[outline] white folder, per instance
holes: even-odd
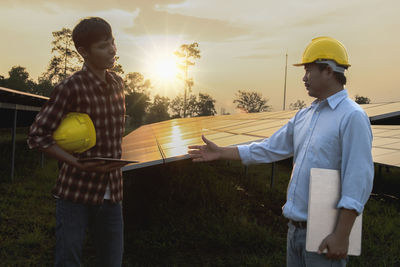
[[[340,198],[341,186],[340,172],[336,170],[312,168],[310,174],[309,193],[307,229],[306,242],[306,250],[312,252],[317,252],[319,246],[324,238],[328,235],[333,232],[339,215],[339,211],[336,207]],[[360,256],[361,252],[362,213],[356,219],[352,228],[349,240],[349,244],[348,255]]]

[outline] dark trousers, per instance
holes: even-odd
[[[56,239],[55,266],[61,266],[65,267],[74,266],[80,266],[83,246],[87,229],[92,234],[96,252],[96,266],[118,267],[122,265],[123,245],[123,226],[122,207],[121,203],[113,203],[106,201],[101,205],[95,205],[95,206],[76,203],[60,199],[57,199],[56,210]]]

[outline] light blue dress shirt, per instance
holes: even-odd
[[[342,90],[322,101],[314,101],[310,107],[300,110],[289,122],[270,137],[259,143],[237,146],[243,164],[262,163],[268,163],[284,159],[293,156],[293,169],[287,193],[287,200],[283,208],[284,217],[297,221],[307,221],[310,168],[318,168],[335,169],[341,171],[341,197],[336,208],[354,209],[360,214],[370,195],[372,189],[374,173],[374,168],[371,151],[372,147],[372,134],[369,119],[361,107],[349,98],[346,90]]]

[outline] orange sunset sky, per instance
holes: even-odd
[[[262,93],[274,110],[282,110],[284,80],[285,56],[288,52],[288,67],[286,107],[300,98],[308,104],[313,100],[308,95],[302,82],[303,68],[291,66],[300,61],[303,50],[312,38],[319,36],[331,36],[341,41],[347,48],[351,66],[347,72],[349,93],[352,98],[356,94],[369,97],[373,103],[400,101],[400,83],[397,79],[400,73],[400,16],[400,1],[396,0],[338,0],[334,1],[310,0],[271,1],[267,0],[230,1],[212,0],[136,0],[95,1],[73,0],[64,1],[58,0],[1,0],[0,13],[1,50],[0,75],[7,77],[12,66],[19,65],[25,67],[34,80],[45,71],[51,57],[52,32],[65,27],[72,28],[82,17],[97,16],[105,18],[112,26],[118,50],[119,62],[126,72],[140,72],[153,83],[152,95],[159,94],[172,98],[183,91],[183,83],[167,71],[173,58],[173,53],[181,44],[198,42],[201,55],[191,72],[195,83],[193,93],[206,92],[216,99],[216,109],[219,114],[222,108],[231,113],[237,112],[232,102],[237,90],[250,90]]]

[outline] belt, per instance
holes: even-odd
[[[289,222],[297,228],[306,229],[307,227],[307,221],[297,221],[289,220]]]

